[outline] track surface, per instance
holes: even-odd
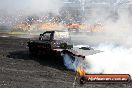
[[[3,37],[5,38],[0,37],[0,88],[73,88],[74,76],[75,78],[75,72],[70,71],[65,68],[63,64],[63,62],[58,61],[53,57],[44,57],[38,60],[35,59],[39,59],[38,58],[32,59],[29,54],[28,51],[28,47],[27,49],[26,42],[29,40],[27,39],[11,37]],[[82,86],[80,85],[76,82],[75,88],[132,88],[132,82],[128,84],[88,84],[88,83]]]

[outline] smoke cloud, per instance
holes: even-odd
[[[86,64],[88,64],[86,61],[79,57],[75,57],[75,60],[73,60],[73,58],[66,54],[62,57],[64,57],[64,64],[67,68],[72,70],[77,71],[78,68],[81,67],[85,69],[86,70],[90,67]]]
[[[103,22],[103,33],[100,35],[93,35],[96,36],[95,39],[94,39],[97,45],[92,47],[95,47],[93,48],[103,51],[105,51],[100,53],[92,55],[86,57],[86,61],[89,63],[90,63],[91,68],[86,70],[88,74],[89,73],[94,73],[111,74],[130,74],[132,77],[132,68],[131,70],[132,62],[132,54],[131,56],[132,50],[132,40],[131,42],[132,34],[132,28],[130,20],[132,18],[128,15],[130,15],[130,11],[129,10],[125,8],[125,9],[118,10],[118,19],[115,21],[110,20],[113,18],[109,18],[107,21],[106,19],[104,24]]]
[[[86,71],[89,73],[95,73],[110,74],[128,74],[132,75],[132,71],[131,69],[132,63],[132,58],[131,60],[132,56],[131,54],[132,52],[132,48],[127,48],[122,46],[118,46],[118,47],[114,45],[101,45],[96,48],[103,51],[105,51],[94,55],[88,56],[86,57],[86,61],[90,63],[91,63],[91,68]]]
[[[84,67],[86,72],[90,74],[92,73],[97,74],[99,73],[104,74],[128,74],[132,75],[132,68],[131,70],[132,64],[132,39],[132,25],[131,21],[132,17],[131,18],[132,13],[131,12],[131,8],[130,4],[127,4],[123,3],[122,5],[118,6],[117,5],[115,9],[112,5],[108,8],[110,9],[94,8],[91,11],[91,15],[88,15],[87,20],[86,18],[85,23],[90,23],[94,24],[98,23],[102,25],[103,27],[102,32],[89,34],[83,34],[83,37],[79,37],[82,35],[80,34],[79,33],[77,40],[80,40],[80,44],[88,44],[92,46],[90,47],[94,47],[95,50],[100,50],[104,52],[92,55],[88,55],[86,56],[86,60],[83,62],[81,62],[82,66],[83,67]],[[87,65],[83,65],[84,62],[88,64]]]

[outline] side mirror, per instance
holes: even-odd
[[[40,34],[39,39],[39,40],[43,40],[43,37],[42,39],[43,35],[44,34]]]
[[[43,36],[43,34],[40,34],[40,36]]]

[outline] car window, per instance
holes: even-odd
[[[69,38],[69,33],[67,32],[55,32],[54,37],[55,40],[65,39]]]
[[[43,40],[50,40],[51,37],[51,33],[45,33],[43,36]]]

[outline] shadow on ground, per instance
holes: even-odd
[[[67,70],[65,66],[64,65],[63,61],[63,57],[55,57],[51,55],[49,56],[38,56],[34,57],[29,54],[28,50],[22,50],[20,51],[10,52],[9,55],[6,56],[9,58],[18,59],[29,60],[33,60],[39,62],[41,65],[50,67],[61,70]]]

